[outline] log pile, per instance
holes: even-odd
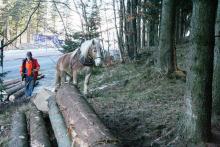
[[[8,99],[13,102],[14,100],[20,98],[18,97],[22,97],[25,93],[25,82],[20,79],[11,79],[13,80],[4,81],[3,84],[4,89],[2,93],[3,93],[3,97],[2,101],[4,101]],[[44,75],[39,75],[37,80],[40,80],[41,79],[45,77]],[[35,84],[36,87],[39,83],[38,81],[37,81]]]
[[[104,126],[104,125],[93,109],[79,91],[76,87],[67,85],[62,86],[56,94],[51,92],[51,96],[47,97],[48,103],[48,107],[49,121],[54,133],[57,143],[58,147],[70,147],[74,146],[81,147],[115,147],[119,146],[119,141],[113,136],[108,128]],[[30,146],[43,146],[48,147],[52,146],[49,140],[50,136],[46,135],[48,131],[46,127],[40,111],[35,106],[31,108],[29,117],[30,121],[29,122]],[[43,98],[44,94],[38,94]]]

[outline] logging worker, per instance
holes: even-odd
[[[22,64],[20,68],[20,70],[21,76],[23,81],[25,81],[25,93],[26,97],[27,97],[31,96],[34,88],[35,82],[37,80],[38,72],[40,68],[40,66],[37,60],[32,57],[32,53],[31,52],[27,52],[26,57],[27,58],[23,59]]]

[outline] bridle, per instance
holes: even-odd
[[[77,52],[77,53],[79,56],[79,61],[82,65],[87,66],[93,66],[95,64],[95,60],[99,58],[102,59],[102,57],[98,57],[94,58],[89,54],[88,55],[85,59],[85,57],[81,55],[81,52],[80,47]]]

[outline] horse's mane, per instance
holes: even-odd
[[[96,39],[92,39],[90,40],[86,40],[86,41],[82,43],[81,48],[80,46],[81,54],[82,56],[87,57],[88,51],[90,47],[92,44],[93,40],[94,40],[96,44],[100,42]]]

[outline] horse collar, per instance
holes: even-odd
[[[95,64],[94,60],[91,56],[87,56],[85,59],[85,57],[81,55],[81,51],[79,48],[77,52],[79,56],[79,61],[82,65],[87,66],[93,66]]]

